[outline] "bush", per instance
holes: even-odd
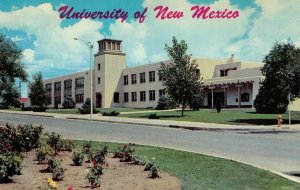
[[[257,95],[255,100],[254,101],[254,106],[257,112],[260,113],[272,113],[281,114],[286,112],[288,107],[288,103],[287,96],[285,97],[275,96],[271,96],[262,86],[259,90],[259,92]]]
[[[47,142],[54,151],[54,155],[57,155],[57,152],[61,150],[63,142],[62,144],[62,142],[61,135],[57,133],[53,132],[49,135],[48,133],[47,135],[48,137]]]
[[[52,178],[56,181],[62,181],[64,177],[64,169],[59,166],[57,166],[57,167],[53,169]]]
[[[155,166],[154,162],[149,162],[149,161],[145,164],[144,171],[150,171],[153,166]]]
[[[70,140],[62,140],[61,152],[62,151],[69,151],[69,152],[73,150],[75,146],[73,142]]]
[[[103,147],[103,148],[96,151],[94,155],[93,160],[94,164],[102,164],[100,165],[104,164],[105,158],[107,155],[108,151],[108,147],[106,146]]]
[[[75,108],[76,104],[74,100],[73,101],[72,97],[65,97],[65,98],[62,105],[64,109],[71,109]]]
[[[133,155],[132,159],[132,163],[135,165],[145,165],[146,164],[144,160],[140,158],[136,155]]]
[[[86,154],[90,153],[92,144],[91,145],[91,141],[86,142],[83,146],[83,152]]]
[[[216,105],[216,109],[219,114],[221,112],[222,104],[220,99],[217,99]]]
[[[88,181],[89,184],[90,182],[91,188],[96,188],[100,186],[101,185],[100,180],[100,175],[98,175],[97,176],[96,171],[93,167],[92,170],[91,168],[86,177],[86,178]]]
[[[159,119],[160,117],[156,115],[156,113],[152,114],[150,114],[148,115],[148,119]]]
[[[52,172],[53,172],[54,169],[58,167],[60,167],[61,163],[60,165],[60,161],[53,157],[52,157],[48,160],[48,164],[47,171]]]
[[[114,111],[110,112],[102,112],[100,113],[104,116],[117,116],[121,113]]]
[[[170,96],[166,95],[160,97],[157,105],[155,109],[157,110],[161,110],[172,109],[176,108],[176,103]]]
[[[124,145],[115,152],[114,155],[115,158],[120,158],[120,161],[127,162],[128,162],[132,161],[133,155],[133,154],[135,151],[135,144],[133,144],[129,143]]]
[[[90,100],[88,97],[82,106],[82,108],[78,108],[80,114],[90,114],[90,108],[91,108],[90,104]],[[93,113],[98,113],[99,111],[94,108],[94,105],[93,107]]]
[[[51,155],[53,155],[52,149],[48,146],[44,146],[40,147],[40,148],[36,150],[36,157],[40,165],[41,164],[42,164],[46,162]]]
[[[22,159],[21,157],[14,154],[9,154],[5,153],[7,154],[1,154],[0,157],[0,182],[5,182],[9,180],[9,177],[11,177],[15,175],[20,175],[22,167],[21,168]]]
[[[76,151],[74,152],[73,153],[72,159],[75,166],[81,166],[84,160],[84,154],[81,152]]]
[[[6,124],[6,126],[4,127],[0,127],[0,144],[1,150],[0,148],[0,153],[3,153],[9,151],[14,151],[18,152],[25,151],[29,151],[33,148],[37,147],[38,145],[39,140],[43,130],[43,126],[34,126],[30,124],[21,125],[15,126],[14,125]]]
[[[31,108],[33,112],[47,112],[45,111],[49,108],[45,107],[40,107],[34,106]]]
[[[159,172],[159,171],[158,167],[154,165],[154,166],[151,167],[150,172],[148,175],[148,177],[154,179],[155,178],[159,178],[160,177]]]

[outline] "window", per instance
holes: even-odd
[[[128,92],[125,92],[124,95],[124,102],[128,102],[129,100]]]
[[[120,43],[117,43],[117,50],[120,50]]]
[[[164,79],[162,73],[162,71],[160,69],[158,74],[159,76],[159,81],[165,80]]]
[[[101,65],[102,64],[98,63],[98,71],[101,70]]]
[[[69,90],[72,89],[72,81],[70,78],[69,80],[65,80],[64,83],[64,88],[65,90]]]
[[[149,74],[149,82],[155,82],[155,71],[150,71]]]
[[[46,93],[47,92],[51,92],[52,88],[52,84],[51,83],[47,83],[45,86]]]
[[[136,102],[137,100],[137,92],[132,92],[131,95],[131,100],[132,102]]]
[[[220,77],[228,76],[228,71],[235,70],[237,70],[237,68],[231,68],[224,70],[220,70]]]
[[[155,90],[150,90],[149,93],[149,101],[155,101]]]
[[[132,74],[131,77],[131,84],[136,84],[137,82],[137,75],[136,74]]]
[[[115,92],[114,95],[114,103],[119,103],[119,92]]]
[[[54,86],[55,91],[57,91],[61,90],[61,82],[56,82],[55,81]]]
[[[146,101],[146,92],[144,91],[140,91],[140,100],[141,102]]]
[[[220,70],[220,77],[224,77],[225,75],[225,74],[224,70]]]
[[[77,94],[76,93],[75,98],[76,103],[83,103],[84,101],[84,94]]]
[[[108,42],[108,49],[111,50],[111,42]]]
[[[102,83],[101,82],[101,78],[99,76],[98,78],[98,84]]]
[[[115,50],[115,43],[112,43],[112,50]]]
[[[145,72],[141,73],[140,74],[140,83],[145,83],[146,79],[145,78]]]
[[[245,93],[247,92],[241,94],[241,102],[249,102],[249,93]]]
[[[82,77],[80,78],[76,78],[75,80],[75,84],[76,88],[84,88],[84,78]]]
[[[128,85],[128,75],[125,75],[124,78],[124,85]]]
[[[165,95],[165,91],[166,90],[163,89],[159,90],[159,98]]]

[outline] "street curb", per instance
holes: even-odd
[[[0,113],[5,113],[14,114],[23,115],[34,116],[41,117],[54,118],[54,116],[52,115],[46,115],[32,114],[19,113],[13,112],[9,113],[11,112],[6,112],[0,111]]]

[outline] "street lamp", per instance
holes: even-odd
[[[74,38],[74,40],[79,40],[81,41],[89,48],[90,52],[90,88],[91,90],[90,94],[91,92],[90,103],[90,120],[92,119],[93,109],[93,87],[92,83],[93,84],[92,63],[92,54],[93,44],[91,42],[87,42],[79,38]]]

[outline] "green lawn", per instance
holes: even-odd
[[[181,117],[181,111],[173,111],[167,112],[153,111],[152,113],[156,113],[162,120],[166,120],[187,121],[195,122],[218,123],[225,124],[244,125],[248,124],[259,125],[273,125],[277,124],[277,118],[278,114],[259,114],[254,111],[249,109],[250,110],[223,110],[219,113],[216,112],[216,110],[211,110],[189,111],[185,111],[184,117]],[[146,118],[150,113],[139,113],[137,114],[126,114],[120,115],[120,117],[141,118]],[[295,123],[300,124],[300,112],[292,112],[292,123],[295,124]],[[283,114],[284,122],[286,125],[288,122],[288,113]]]
[[[229,190],[239,190],[243,189],[260,190],[292,190],[300,189],[300,184],[288,180],[282,177],[258,168],[243,164],[233,161],[204,155],[169,149],[149,146],[140,146],[138,145],[136,149],[139,156],[144,158],[144,156],[149,159],[155,156],[155,163],[163,170],[181,179],[183,183],[182,189],[191,190],[196,190],[201,189],[208,190],[212,189]],[[94,148],[106,145],[110,147],[108,151],[114,151],[121,144],[113,143],[92,142],[92,147]],[[85,141],[76,141],[77,148],[81,149],[83,144]]]

